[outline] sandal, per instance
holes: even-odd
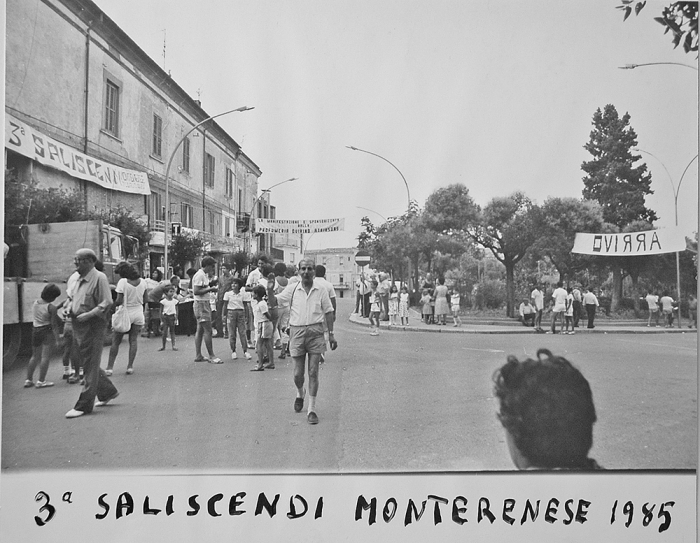
[[[222,364],[223,362],[220,358],[216,357],[206,360],[210,363],[213,364]]]
[[[264,371],[264,368],[261,366],[256,366],[249,371]]]
[[[209,360],[201,356],[194,359],[194,362],[203,362]]]

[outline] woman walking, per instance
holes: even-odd
[[[438,278],[438,284],[435,290],[435,308],[434,312],[436,324],[446,325],[446,318],[448,313],[450,313],[450,306],[447,298],[448,294],[448,289],[444,284],[444,278]]]
[[[133,365],[137,352],[137,342],[140,330],[145,324],[143,309],[144,295],[146,288],[145,280],[141,279],[137,271],[128,263],[120,262],[115,268],[115,272],[121,276],[116,288],[117,296],[115,308],[123,304],[129,316],[131,326],[128,332],[129,340],[129,353],[126,374],[133,374]],[[106,372],[108,376],[112,374],[114,363],[117,356],[122,339],[125,334],[114,331],[112,344],[110,350]]]

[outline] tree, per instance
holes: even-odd
[[[234,271],[234,272],[240,276],[245,268],[250,264],[250,257],[246,251],[238,251],[227,257],[226,262]]]
[[[181,233],[171,237],[169,244],[169,253],[168,257],[175,270],[184,271],[188,264],[195,261],[202,254],[205,244],[204,240],[196,233],[191,233],[183,230]]]
[[[428,227],[438,232],[444,233],[457,232],[469,232],[479,222],[479,208],[469,194],[468,188],[461,184],[453,184],[437,189],[427,198],[425,206],[425,222]]]
[[[86,220],[87,215],[82,194],[76,189],[69,190],[62,187],[58,188],[40,188],[36,180],[31,179],[26,182],[19,179],[14,171],[5,170],[5,225],[15,225]]]
[[[118,207],[106,209],[95,213],[90,213],[91,218],[99,218],[108,224],[119,229],[124,235],[124,242],[127,255],[131,255],[140,260],[144,260],[148,255],[148,245],[151,235],[147,225],[124,206],[120,205]]]
[[[584,187],[583,194],[585,199],[597,201],[602,207],[604,221],[613,225],[621,230],[634,221],[645,221],[652,225],[657,218],[655,212],[645,206],[645,197],[654,193],[651,189],[651,175],[643,161],[637,168],[632,165],[643,157],[632,152],[637,143],[637,135],[629,123],[630,117],[627,112],[621,119],[613,105],[607,104],[602,112],[599,107],[593,115],[594,128],[590,134],[590,141],[583,146],[594,158],[581,164],[581,169],[589,175],[583,178]],[[612,270],[614,287],[611,306],[611,310],[617,310],[622,296],[622,269],[615,265]]]
[[[663,8],[660,17],[653,18],[664,27],[664,34],[671,32],[674,49],[682,43],[685,53],[698,52],[698,1],[694,0],[673,2]],[[622,5],[616,7],[624,12],[624,22],[630,16],[633,10],[637,16],[646,5],[646,1],[622,0]]]
[[[530,250],[539,258],[548,258],[558,271],[561,280],[566,281],[570,280],[576,272],[586,268],[591,260],[591,256],[572,253],[576,233],[599,233],[603,223],[603,214],[600,205],[594,201],[571,198],[564,198],[550,197],[542,205],[536,223],[538,238]]]
[[[514,317],[515,297],[514,270],[516,265],[525,255],[527,251],[537,238],[536,226],[539,208],[521,192],[517,192],[507,197],[497,197],[492,199],[482,212],[480,223],[473,233],[475,241],[491,251],[497,260],[504,264],[506,271],[507,312],[507,316]]]

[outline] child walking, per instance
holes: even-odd
[[[177,316],[177,305],[179,302],[175,297],[175,286],[170,286],[165,292],[165,297],[160,302],[161,306],[162,304],[161,319],[162,347],[158,351],[164,351],[165,349],[168,332],[169,330],[173,352],[178,350],[175,345],[175,328]]]
[[[451,291],[450,295],[451,309],[454,321],[453,327],[461,326],[462,322],[459,314],[460,310],[460,295],[459,291],[454,287]]]
[[[407,286],[403,285],[399,297],[399,306],[398,311],[402,326],[403,325],[409,326],[408,318],[409,314],[409,295]]]
[[[52,304],[61,294],[60,288],[52,283],[45,286],[38,300],[33,303],[32,355],[28,364],[26,379],[24,384],[25,388],[31,387],[42,388],[54,386],[53,382],[46,381],[46,377],[50,359],[52,345],[55,341],[52,331],[52,324],[57,315],[57,308]],[[39,365],[39,380],[34,384],[33,377],[37,365]]]
[[[373,280],[371,284],[371,290],[369,304],[370,302],[370,310],[369,319],[371,327],[370,335],[374,336],[379,335],[380,317],[380,298],[377,292],[378,284],[377,280]]]
[[[573,304],[574,298],[572,293],[572,289],[570,286],[567,290],[566,307],[564,315],[565,317],[565,328],[562,334],[574,335],[573,316]],[[571,331],[569,331],[569,326],[571,323]]]
[[[397,325],[397,317],[399,305],[399,295],[397,286],[395,284],[391,286],[389,295],[388,306],[388,313],[390,325]]]
[[[258,358],[257,365],[250,371],[262,371],[265,369],[275,369],[274,360],[274,355],[272,341],[273,332],[272,325],[272,318],[265,298],[266,292],[265,286],[258,285],[253,288],[253,293],[256,302],[253,306],[254,319],[256,334],[256,350]],[[268,363],[264,365],[264,359],[268,357]]]

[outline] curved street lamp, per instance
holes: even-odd
[[[249,233],[250,241],[249,250],[253,251],[252,250],[253,224],[253,214],[257,205],[258,201],[262,198],[264,194],[270,192],[274,188],[283,184],[286,183],[298,180],[298,178],[291,178],[275,184],[270,187],[266,189],[262,189],[260,195],[256,197],[253,203],[251,210],[249,214]]]
[[[640,148],[636,148],[633,150],[647,154],[656,159],[661,164],[665,171],[671,184],[674,198],[675,226],[678,227],[678,196],[681,184],[685,175],[692,164],[699,157],[698,153],[693,157],[687,165],[684,170],[677,185],[674,184],[672,177],[665,165],[660,159],[653,154]],[[677,295],[679,304],[678,327],[681,328],[680,300],[681,296],[680,283],[680,271],[679,252],[676,252],[676,268],[677,290]]]
[[[395,164],[390,161],[384,157],[375,153],[354,147],[355,146],[345,146],[351,150],[363,152],[377,157],[383,160],[391,165],[401,176],[407,189],[408,208],[409,212],[411,207],[411,202],[410,191],[409,186],[405,177]]]
[[[622,69],[634,69],[638,67],[648,66],[653,65],[676,65],[686,67],[698,71],[698,68],[692,65],[676,62],[652,62],[650,63],[630,64],[626,64],[617,68]]]
[[[183,141],[195,130],[203,124],[215,118],[235,112],[241,112],[254,109],[254,107],[243,106],[238,108],[214,115],[207,118],[194,125],[180,140],[175,147],[172,152],[167,165],[165,177],[165,205],[166,211],[164,225],[164,272],[167,277],[168,274],[168,236],[170,225],[170,213],[169,190],[169,173],[174,157]]]
[[[363,207],[359,206],[355,206],[359,209],[363,209],[363,210],[371,212],[377,215],[382,218],[385,222],[385,223],[388,222],[388,219],[379,213],[375,211],[368,208]]]

